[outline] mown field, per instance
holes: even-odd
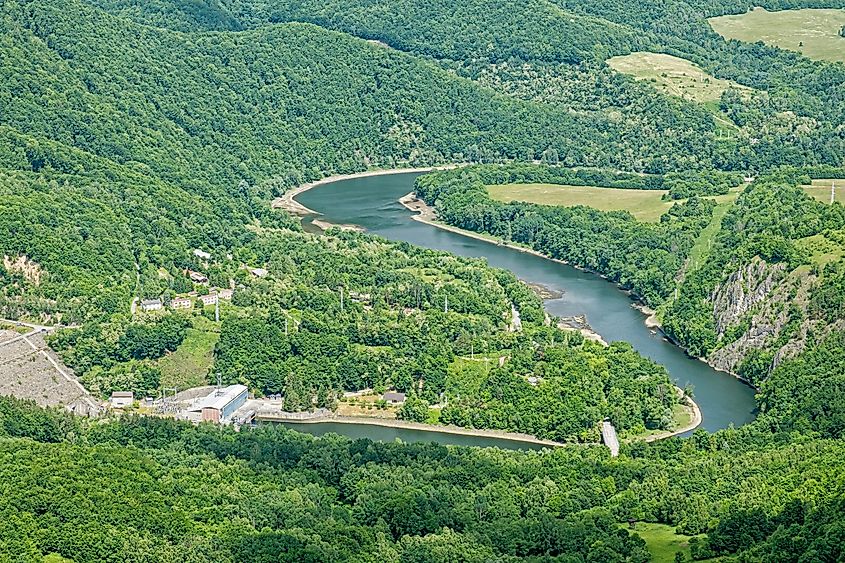
[[[811,185],[805,185],[801,187],[807,194],[816,199],[825,203],[830,203],[831,187],[833,182],[835,185],[835,195],[834,200],[845,205],[845,180],[818,179],[812,181]]]
[[[605,211],[626,210],[639,220],[655,223],[663,213],[671,207],[672,202],[660,200],[667,191],[661,190],[646,190],[620,189],[591,186],[577,186],[553,184],[509,184],[488,186],[488,192],[492,198],[503,202],[520,201],[539,204],[571,207],[581,205]]]
[[[751,42],[762,41],[767,44],[789,50],[801,52],[804,56],[814,59],[845,62],[845,38],[839,36],[839,31],[845,24],[845,10],[833,9],[805,9],[770,12],[762,8],[756,8],[752,11],[739,15],[722,16],[708,19],[712,28],[725,38]]]
[[[504,202],[519,201],[547,205],[553,205],[570,207],[581,205],[604,211],[626,210],[639,220],[647,222],[657,222],[660,216],[668,210],[675,202],[662,200],[661,197],[667,192],[663,190],[643,190],[610,188],[593,186],[577,186],[553,184],[509,184],[488,186],[488,191],[492,199]],[[735,199],[737,193],[733,192],[723,196],[716,196],[715,201],[722,203]]]
[[[667,54],[647,52],[635,52],[628,55],[612,57],[606,61],[609,66],[618,72],[630,75],[638,80],[646,80],[652,82],[656,88],[666,94],[701,103],[717,101],[725,90],[731,87],[742,90],[751,90],[734,82],[715,78],[688,60]]]

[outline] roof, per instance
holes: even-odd
[[[205,408],[221,410],[239,395],[248,390],[246,386],[239,384],[235,384],[214,391],[208,395],[196,401],[189,410],[194,411],[200,411]]]
[[[198,257],[206,259],[208,259],[212,256],[209,253],[205,252],[200,249],[194,249],[193,254]]]
[[[148,300],[143,300],[141,303],[142,306],[153,305],[160,305],[162,304],[161,300],[157,299],[146,299]]]
[[[127,391],[115,391],[111,393],[111,398],[132,398],[134,397],[133,392]]]
[[[406,397],[405,393],[397,392],[387,392],[383,395],[384,400],[391,401],[405,401]]]

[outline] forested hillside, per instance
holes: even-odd
[[[679,1],[668,3],[614,2],[539,2],[535,4],[508,4],[507,14],[520,14],[524,28],[533,30],[528,38],[508,24],[510,16],[494,17],[495,26],[484,25],[478,18],[497,12],[499,4],[477,0],[468,3],[467,15],[444,16],[436,2],[407,0],[392,21],[374,4],[356,5],[342,1],[314,3],[295,8],[270,2],[262,10],[277,20],[311,21],[356,35],[376,39],[400,49],[438,58],[447,66],[473,78],[487,75],[483,83],[508,92],[516,88],[550,105],[567,107],[594,116],[614,116],[628,138],[644,137],[654,144],[670,139],[684,146],[685,166],[710,166],[757,170],[779,165],[841,164],[845,153],[841,126],[845,113],[845,103],[837,86],[845,77],[842,65],[818,62],[758,44],[752,45],[723,41],[709,26],[704,16],[744,10],[747,4],[716,5]],[[730,79],[755,90],[750,99],[731,89],[724,93],[713,114],[689,102],[681,107],[647,87],[648,96],[643,98],[642,87],[606,72],[605,58],[638,50],[665,52],[690,59],[719,78]],[[643,163],[623,150],[607,162],[597,161],[586,164],[660,172],[675,168],[668,160]],[[694,148],[700,141],[691,136],[679,139],[684,130],[708,131],[715,150],[705,154]],[[501,29],[501,35],[490,37],[483,50],[473,45],[479,29]],[[595,16],[607,20],[599,31],[590,25]],[[548,23],[550,12],[559,20],[557,30]],[[724,131],[717,137],[714,119]],[[669,151],[659,151],[668,159]]]
[[[235,0],[5,0],[0,12],[0,318],[64,325],[46,340],[95,397],[130,389],[139,397],[202,384],[217,371],[225,383],[244,383],[256,397],[281,393],[289,410],[337,409],[345,391],[405,392],[408,400],[391,415],[414,422],[514,431],[568,443],[558,448],[524,452],[310,437],[270,425],[252,429],[182,423],[158,417],[87,420],[0,396],[0,561],[443,561],[648,561],[655,553],[654,538],[637,523],[659,524],[686,558],[749,561],[836,561],[844,558],[843,441],[845,434],[845,207],[812,199],[801,187],[812,179],[845,177],[845,68],[765,46],[724,40],[710,29],[705,17],[747,10],[748,1],[410,0],[391,2]],[[546,317],[539,297],[511,273],[468,259],[338,229],[314,236],[269,202],[293,187],[336,173],[449,163],[469,165],[420,177],[416,190],[444,222],[515,243],[604,275],[656,309],[666,335],[717,367],[735,373],[758,387],[759,418],[743,428],[644,443],[643,434],[676,429],[680,397],[665,370],[620,341],[604,347]],[[639,222],[629,212],[494,201],[486,186],[517,183],[665,191],[666,212],[654,223]],[[668,93],[609,68],[607,58],[639,52],[671,54],[732,85],[706,104]],[[596,445],[602,420],[613,422],[624,440],[618,458]],[[817,0],[762,2],[769,8],[814,6]],[[213,292],[229,294],[218,312],[202,303]]]
[[[470,159],[535,158],[549,150],[577,164],[619,162],[614,155],[632,153],[636,162],[664,161],[669,154],[686,163],[690,150],[706,163],[714,149],[705,132],[711,125],[701,121],[665,146],[651,145],[651,138],[640,138],[633,148],[613,119],[493,94],[416,58],[309,25],[272,25],[237,33],[195,35],[187,42],[177,32],[141,26],[75,2],[36,1],[4,3],[2,50],[4,81],[3,141],[2,166],[10,171],[27,172],[26,184],[56,182],[95,207],[104,200],[121,203],[109,208],[132,234],[133,252],[142,275],[149,271],[147,264],[166,267],[183,262],[185,245],[231,248],[242,225],[257,217],[268,222],[266,200],[290,186],[334,172],[351,172],[371,167]],[[54,274],[64,289],[42,288],[34,292],[56,310],[84,317],[76,302],[89,296],[45,265],[47,281]],[[27,255],[37,264],[63,252],[63,248],[38,249],[46,240],[4,241],[7,256]],[[38,209],[43,192],[33,189],[26,203]],[[13,201],[5,201],[12,221],[20,217]],[[101,189],[84,191],[83,186],[102,185],[104,173],[111,179]],[[76,217],[65,228],[83,229]],[[125,261],[121,276],[133,276]],[[13,231],[31,228],[16,221]],[[27,307],[16,301],[11,308]]]
[[[744,429],[633,448],[614,461],[600,448],[568,448],[538,452],[510,452],[494,449],[376,443],[333,436],[317,439],[275,427],[238,431],[145,418],[86,426],[63,415],[7,399],[0,399],[0,451],[2,456],[0,556],[9,560],[40,561],[43,555],[80,562],[112,560],[175,561],[355,561],[452,562],[564,560],[583,561],[649,561],[645,542],[623,522],[629,519],[670,523],[689,536],[695,558],[736,554],[749,561],[836,560],[842,556],[842,466],[845,453],[840,440],[810,440]]]

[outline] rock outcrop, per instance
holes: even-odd
[[[806,348],[808,335],[820,328],[817,322],[809,319],[807,308],[810,291],[817,278],[804,269],[786,273],[784,264],[768,264],[760,258],[754,258],[751,262],[740,268],[715,288],[711,296],[715,324],[721,345],[707,357],[708,362],[715,368],[734,373],[752,350],[767,350],[773,354],[772,369],[784,360],[795,356]],[[796,306],[802,320],[798,327],[790,323],[790,313]],[[791,334],[787,335],[784,344],[778,343],[787,327]],[[740,335],[733,332],[743,325],[747,325]],[[731,337],[732,341],[726,343],[724,339]]]

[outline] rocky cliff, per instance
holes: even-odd
[[[717,285],[710,297],[719,344],[717,348],[707,356],[707,361],[715,368],[737,373],[745,359],[756,350],[767,363],[769,371],[784,360],[795,356],[805,349],[810,337],[825,334],[835,327],[810,319],[808,309],[810,292],[819,278],[807,267],[801,267],[787,273],[784,263],[770,264],[759,258],[754,258],[751,262],[737,269],[722,283]]]

